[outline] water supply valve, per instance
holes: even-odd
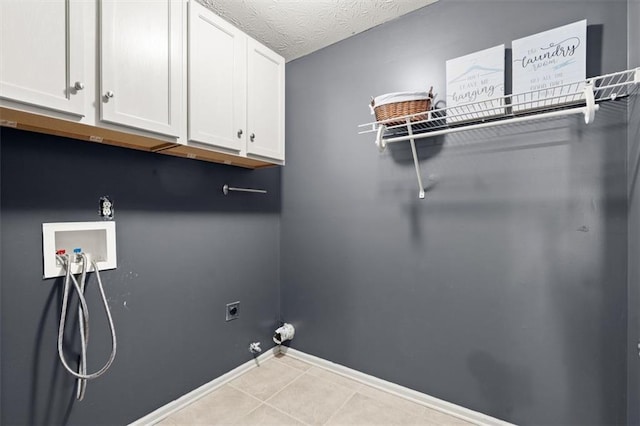
[[[254,342],[249,345],[249,351],[253,354],[257,354],[262,352],[262,350],[260,346],[261,343],[259,342]]]

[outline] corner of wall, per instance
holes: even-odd
[[[637,92],[628,103],[628,160],[627,164],[628,188],[628,294],[627,307],[628,311],[627,342],[627,425],[640,425],[640,362],[638,344],[640,340],[640,266],[637,261],[640,256],[640,115],[640,96]],[[627,57],[627,64],[629,69],[640,67],[640,11],[640,3],[636,0],[627,0],[627,30],[628,34]]]

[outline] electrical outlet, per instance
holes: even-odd
[[[104,196],[99,198],[99,215],[105,220],[112,220],[114,217],[114,208],[113,203],[108,196]]]
[[[237,301],[236,302],[228,303],[226,306],[226,321],[230,321],[238,318],[239,316],[239,307],[240,303],[241,302]]]

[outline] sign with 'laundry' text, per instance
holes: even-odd
[[[539,107],[543,105],[556,104],[570,102],[575,100],[573,94],[580,91],[586,78],[586,38],[587,20],[582,20],[574,23],[512,41],[512,55],[513,95],[514,111]],[[544,103],[535,101],[545,99]]]

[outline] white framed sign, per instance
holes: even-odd
[[[552,105],[562,104],[579,100],[574,94],[582,89],[586,75],[586,39],[587,21],[584,20],[512,41],[513,61],[513,110],[518,111]]]
[[[446,61],[447,122],[456,122],[472,120],[497,115],[504,114],[503,101],[504,91],[505,49],[504,44]]]

